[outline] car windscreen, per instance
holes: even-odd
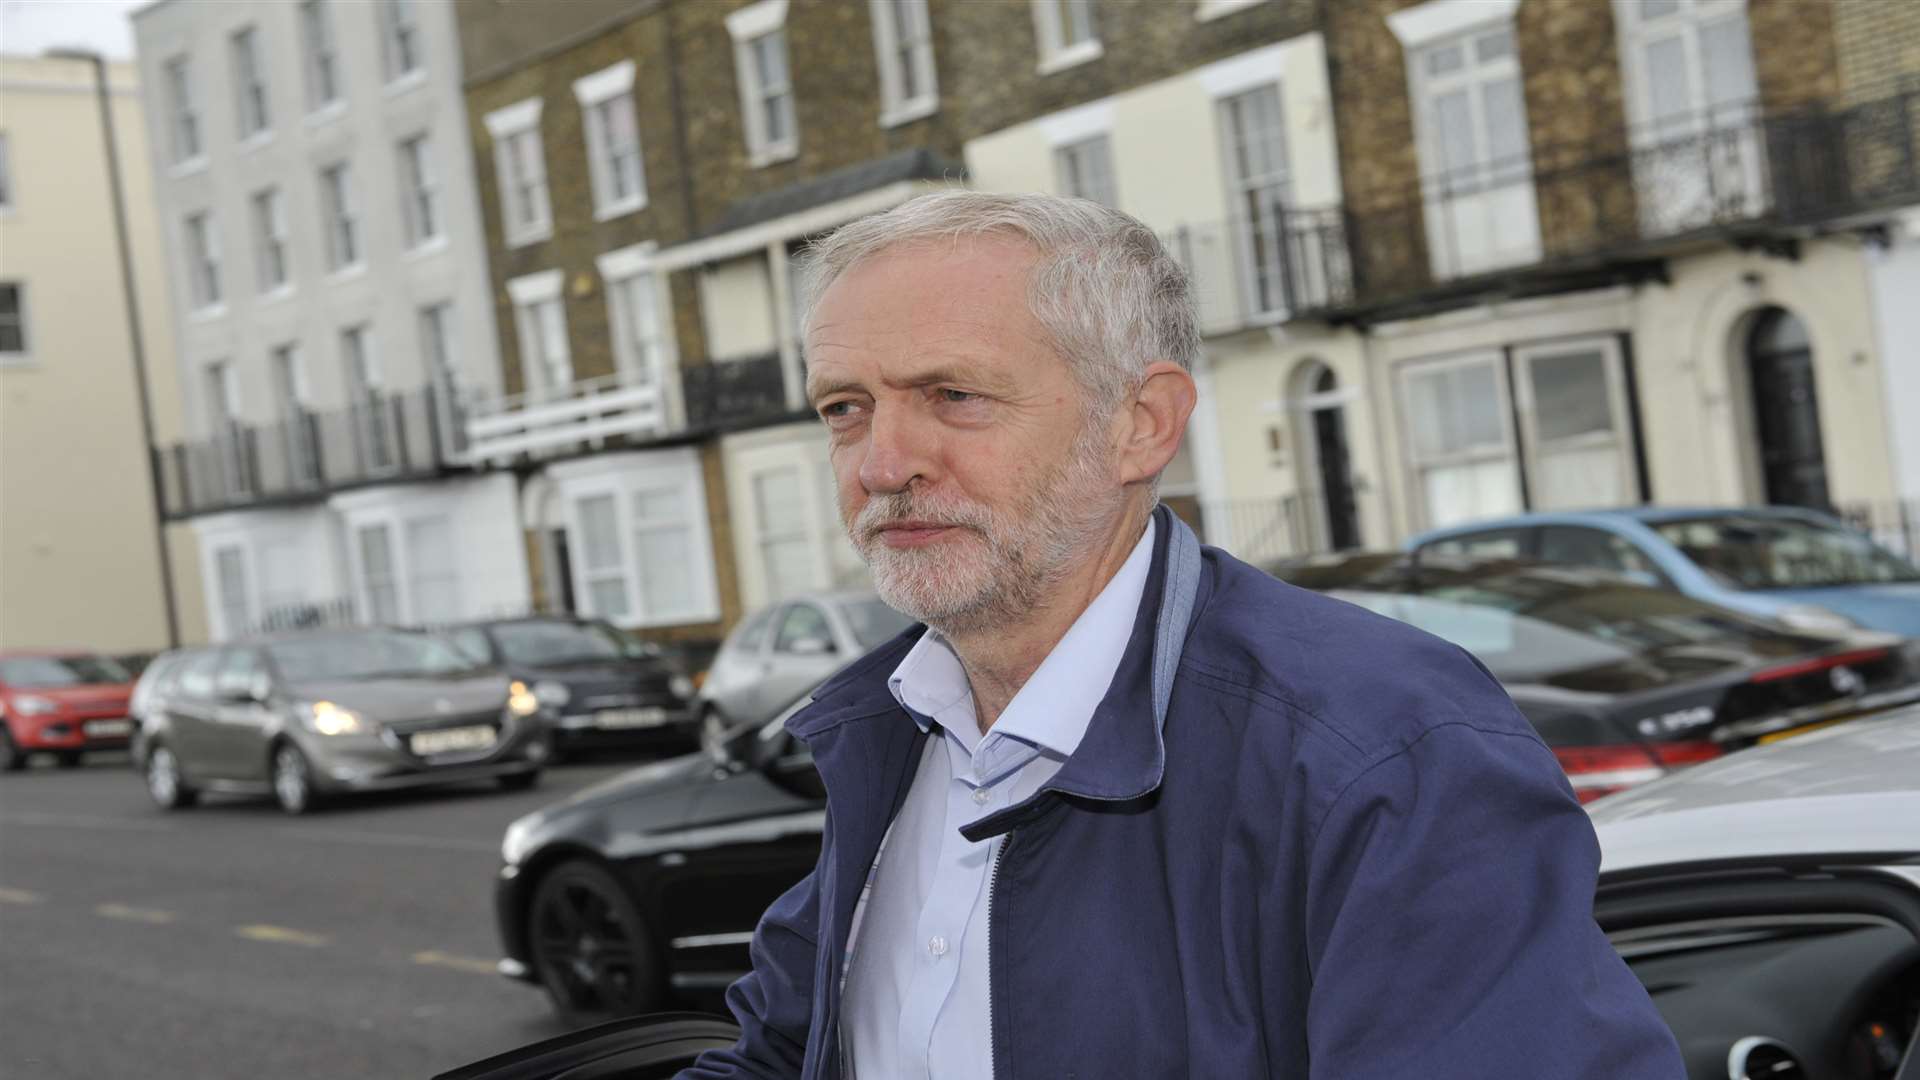
[[[474,661],[443,638],[428,634],[400,631],[377,630],[352,633],[328,634],[278,641],[266,646],[266,651],[283,678],[290,682],[326,681],[451,675],[475,669]]]
[[[0,681],[17,688],[54,688],[72,686],[127,683],[133,680],[132,674],[112,659],[102,656],[70,656],[16,657],[0,659]]]
[[[493,625],[491,632],[503,656],[510,664],[534,667],[602,663],[648,656],[649,652],[644,645],[603,624],[556,621],[529,621]]]
[[[894,637],[914,624],[914,620],[898,612],[876,599],[847,602],[840,606],[858,644],[864,649],[870,649]]]
[[[1920,581],[1920,569],[1880,547],[1864,534],[1807,519],[1729,514],[1649,523],[1657,532],[1721,585],[1744,590],[1785,589]]]

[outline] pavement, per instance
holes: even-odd
[[[108,755],[66,771],[45,762],[0,778],[0,1076],[11,1080],[425,1078],[442,1070],[563,1032],[542,991],[497,976],[491,889],[502,831],[513,818],[640,762],[636,760],[555,766],[530,793],[504,793],[485,785],[357,798],[300,818],[285,817],[269,801],[210,796],[197,808],[169,813],[156,809],[123,755]]]

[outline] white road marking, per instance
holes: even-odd
[[[32,826],[141,832],[172,831],[175,825],[167,822],[114,818],[91,815],[73,815],[30,812],[0,813],[0,823],[12,826]]]
[[[253,924],[236,928],[235,933],[239,936],[251,940],[274,943],[297,945],[305,947],[320,947],[326,945],[328,940],[325,936],[288,928],[264,924]]]
[[[412,957],[413,962],[420,965],[442,967],[475,974],[496,975],[497,971],[496,962],[430,950],[415,952]]]
[[[42,902],[42,897],[35,893],[25,890],[9,888],[0,888],[0,903],[20,905],[30,905]]]
[[[161,910],[140,908],[116,903],[103,903],[94,908],[95,913],[101,917],[123,921],[141,923],[152,925],[165,925],[173,922],[176,917],[173,913]]]

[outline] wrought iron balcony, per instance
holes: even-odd
[[[459,408],[451,396],[431,387],[405,393],[371,394],[347,408],[322,412],[298,411],[285,420],[266,424],[230,424],[213,437],[156,448],[162,512],[169,520],[214,512],[322,498],[335,491],[371,483],[430,478],[461,464]]]
[[[1527,158],[1473,163],[1422,178],[1384,199],[1357,202],[1344,210],[1344,245],[1283,245],[1289,258],[1320,259],[1320,267],[1292,273],[1295,280],[1346,284],[1325,290],[1331,299],[1299,310],[1337,320],[1410,313],[1493,291],[1521,296],[1566,282],[1658,274],[1658,261],[1697,242],[1722,241],[1786,250],[1813,226],[1855,220],[1890,207],[1920,201],[1920,90],[1858,105],[1767,114],[1751,104],[1667,119],[1660,126],[1576,146],[1538,148]]]
[[[1339,209],[1299,210],[1275,206],[1256,217],[1182,226],[1160,236],[1163,244],[1190,274],[1203,335],[1214,335],[1261,325],[1273,325],[1351,303],[1353,286],[1343,217]]]
[[[770,353],[758,357],[714,361],[702,364],[691,364],[680,369],[688,423],[695,430],[725,431],[749,427],[790,417],[795,413],[789,408],[783,367],[779,353]]]

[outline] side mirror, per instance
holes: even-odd
[[[701,1053],[732,1046],[738,1040],[739,1028],[729,1020],[693,1013],[662,1013],[603,1024],[529,1045],[435,1076],[437,1080],[666,1080],[693,1063]]]
[[[833,643],[828,639],[816,637],[807,637],[794,640],[789,645],[787,651],[799,655],[821,655],[833,653],[837,651]]]

